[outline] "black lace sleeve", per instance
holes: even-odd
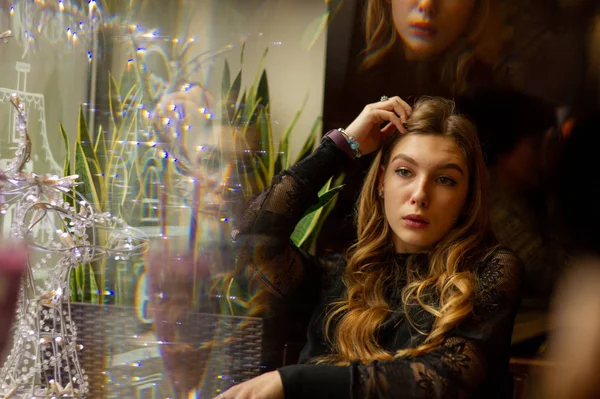
[[[238,265],[251,269],[268,293],[278,298],[286,298],[299,287],[316,266],[314,261],[303,251],[293,245],[290,239],[291,234],[307,209],[317,201],[317,193],[327,180],[343,169],[350,159],[328,138],[308,157],[291,168],[274,177],[272,184],[261,193],[249,206],[241,222],[233,231],[232,238],[236,244]]]
[[[447,398],[480,396],[489,397],[506,381],[496,381],[507,374],[510,339],[519,297],[522,268],[520,260],[509,250],[498,250],[478,270],[480,286],[476,299],[476,307],[472,316],[452,333],[438,350],[423,356],[410,359],[403,358],[394,361],[343,367],[328,365],[294,365],[279,369],[284,386],[285,398],[373,398]]]

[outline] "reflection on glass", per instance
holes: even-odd
[[[258,285],[245,266],[235,264],[235,249],[231,241],[232,226],[248,200],[266,186],[277,172],[288,166],[301,151],[306,136],[310,136],[308,149],[317,139],[322,102],[327,4],[320,0],[301,5],[275,0],[229,1],[203,0],[172,3],[152,0],[113,1],[109,0],[23,0],[1,3],[0,30],[13,32],[0,35],[1,45],[0,116],[4,115],[6,134],[0,135],[0,169],[5,169],[18,147],[14,114],[7,101],[13,92],[18,92],[30,116],[32,155],[28,169],[56,175],[77,174],[82,192],[96,211],[115,215],[153,239],[154,250],[170,244],[164,252],[150,256],[111,257],[97,262],[81,262],[68,277],[74,324],[78,332],[79,358],[89,378],[90,397],[183,397],[197,393],[209,398],[234,384],[258,375],[261,369],[262,315]],[[8,233],[15,214],[11,204],[3,204],[3,232]],[[107,236],[126,242],[129,237],[107,232]],[[53,233],[40,232],[49,243],[56,238]],[[290,92],[301,93],[288,102]],[[41,384],[51,384],[46,376]]]

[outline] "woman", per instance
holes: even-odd
[[[279,175],[249,208],[243,224],[233,235],[240,246],[239,261],[255,269],[267,292],[279,303],[293,303],[288,309],[303,307],[311,314],[306,345],[300,356],[300,364],[284,367],[233,387],[218,397],[227,399],[253,397],[276,398],[449,397],[479,395],[491,397],[501,391],[506,373],[511,331],[517,304],[521,264],[512,252],[497,248],[488,223],[484,163],[474,126],[465,118],[457,114],[452,101],[439,98],[422,98],[412,110],[399,96],[368,105],[344,132],[337,130],[330,132],[311,156]],[[358,241],[352,246],[347,256],[327,271],[322,263],[310,257],[291,244],[288,237],[304,213],[316,200],[317,191],[331,176],[345,167],[357,156],[377,152],[362,189],[357,210]]]

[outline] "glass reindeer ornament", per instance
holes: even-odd
[[[6,170],[0,172],[0,213],[7,215],[13,210],[10,235],[14,238],[27,240],[29,248],[27,273],[22,284],[14,329],[12,347],[0,372],[0,398],[38,398],[55,397],[84,398],[88,393],[87,377],[78,360],[78,350],[82,348],[77,342],[78,331],[72,320],[69,282],[72,269],[78,265],[87,264],[104,257],[126,258],[145,252],[147,240],[143,233],[129,226],[121,219],[107,213],[99,213],[76,189],[78,175],[62,177],[25,172],[23,168],[29,160],[31,145],[27,131],[27,118],[25,109],[16,94],[10,100],[16,111],[16,128],[19,135],[19,144],[14,157]]]

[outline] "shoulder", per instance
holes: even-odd
[[[489,290],[497,288],[518,291],[523,273],[524,267],[520,258],[510,249],[503,247],[497,247],[490,251],[478,265],[476,272],[476,276],[478,280],[481,290]]]
[[[500,314],[502,309],[509,308],[514,309],[518,304],[521,294],[521,290],[523,270],[523,264],[517,255],[509,249],[500,247],[492,250],[489,253],[478,266],[476,273],[476,297],[475,314],[479,317],[489,317],[495,314]]]

